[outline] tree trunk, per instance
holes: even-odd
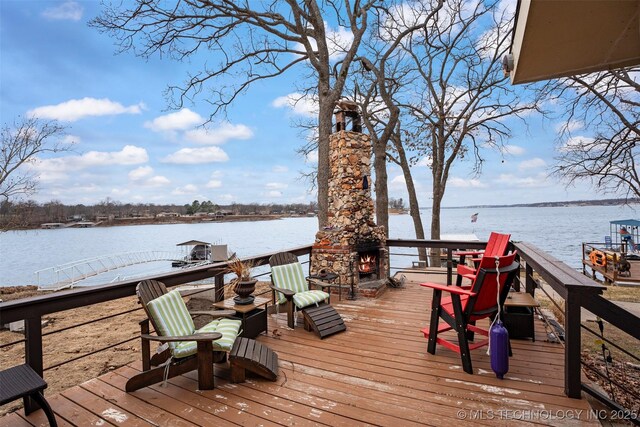
[[[386,144],[381,142],[378,138],[372,138],[373,144],[374,161],[375,181],[375,190],[376,200],[375,204],[376,218],[376,222],[378,226],[383,226],[387,237],[389,236],[388,192],[387,182],[388,180],[386,165]]]
[[[433,190],[432,212],[431,225],[431,240],[440,240],[440,218],[442,194],[441,189],[441,185],[434,179]],[[430,260],[429,265],[435,267],[441,267],[440,249],[431,249]]]
[[[409,200],[409,212],[413,221],[416,239],[425,239],[424,227],[420,215],[418,199],[414,183],[404,148],[401,144],[395,144],[400,162],[399,162],[404,176]],[[420,260],[426,261],[427,257],[427,252],[426,248],[418,248],[418,254]]]
[[[432,213],[431,224],[431,239],[436,240],[440,240],[441,227],[440,226],[440,214],[441,208],[442,192],[439,183],[434,182],[433,189]]]
[[[317,167],[318,213],[318,221],[320,229],[328,224],[328,182],[330,174],[329,153],[329,138],[332,132],[332,123],[333,109],[335,101],[327,96],[328,90],[328,86],[321,83],[319,86],[319,103],[318,126],[318,163]]]

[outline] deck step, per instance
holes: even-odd
[[[333,306],[326,304],[322,304],[317,306],[312,306],[302,309],[305,323],[305,329],[311,329],[322,339],[339,332],[347,330],[343,319]]]
[[[272,381],[276,380],[278,376],[278,355],[270,348],[252,339],[242,337],[238,337],[235,342],[229,356],[231,371],[231,381],[235,383],[245,381],[245,371],[247,370]]]

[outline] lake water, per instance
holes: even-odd
[[[175,244],[192,239],[226,244],[241,257],[281,250],[313,243],[318,220],[314,217],[251,222],[152,225],[74,229],[11,231],[0,234],[0,286],[36,284],[35,271],[82,259],[134,251],[162,251],[178,253]],[[639,218],[640,207],[604,206],[584,207],[526,208],[444,209],[441,214],[443,234],[474,234],[481,240],[486,240],[491,230],[512,233],[512,240],[530,242],[576,268],[580,267],[581,242],[602,242],[609,233],[609,220]],[[131,267],[125,271],[112,272],[101,275],[98,282],[105,283],[115,278],[169,270],[169,261]],[[388,235],[392,238],[414,238],[413,224],[409,215],[391,215]],[[422,215],[427,235],[430,223],[430,210],[424,210]],[[411,257],[392,260],[392,266],[399,267],[398,263],[410,264]],[[470,217],[475,212],[479,213],[478,221],[471,224]]]

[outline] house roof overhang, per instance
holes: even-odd
[[[513,57],[513,68],[510,74],[513,84],[518,84],[612,69],[640,64],[640,0],[519,0],[511,49]]]

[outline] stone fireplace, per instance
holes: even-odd
[[[388,252],[385,246],[386,238],[384,228],[376,225],[373,220],[374,208],[369,184],[372,152],[370,139],[367,135],[354,131],[347,131],[344,121],[345,116],[352,118],[354,130],[359,130],[359,117],[350,110],[348,115],[339,109],[336,113],[338,131],[330,135],[330,172],[328,194],[328,225],[317,232],[311,255],[311,273],[315,274],[324,268],[337,274],[344,293],[348,294],[353,286],[354,294],[374,297],[386,289],[388,266]],[[336,287],[331,291],[338,292]]]

